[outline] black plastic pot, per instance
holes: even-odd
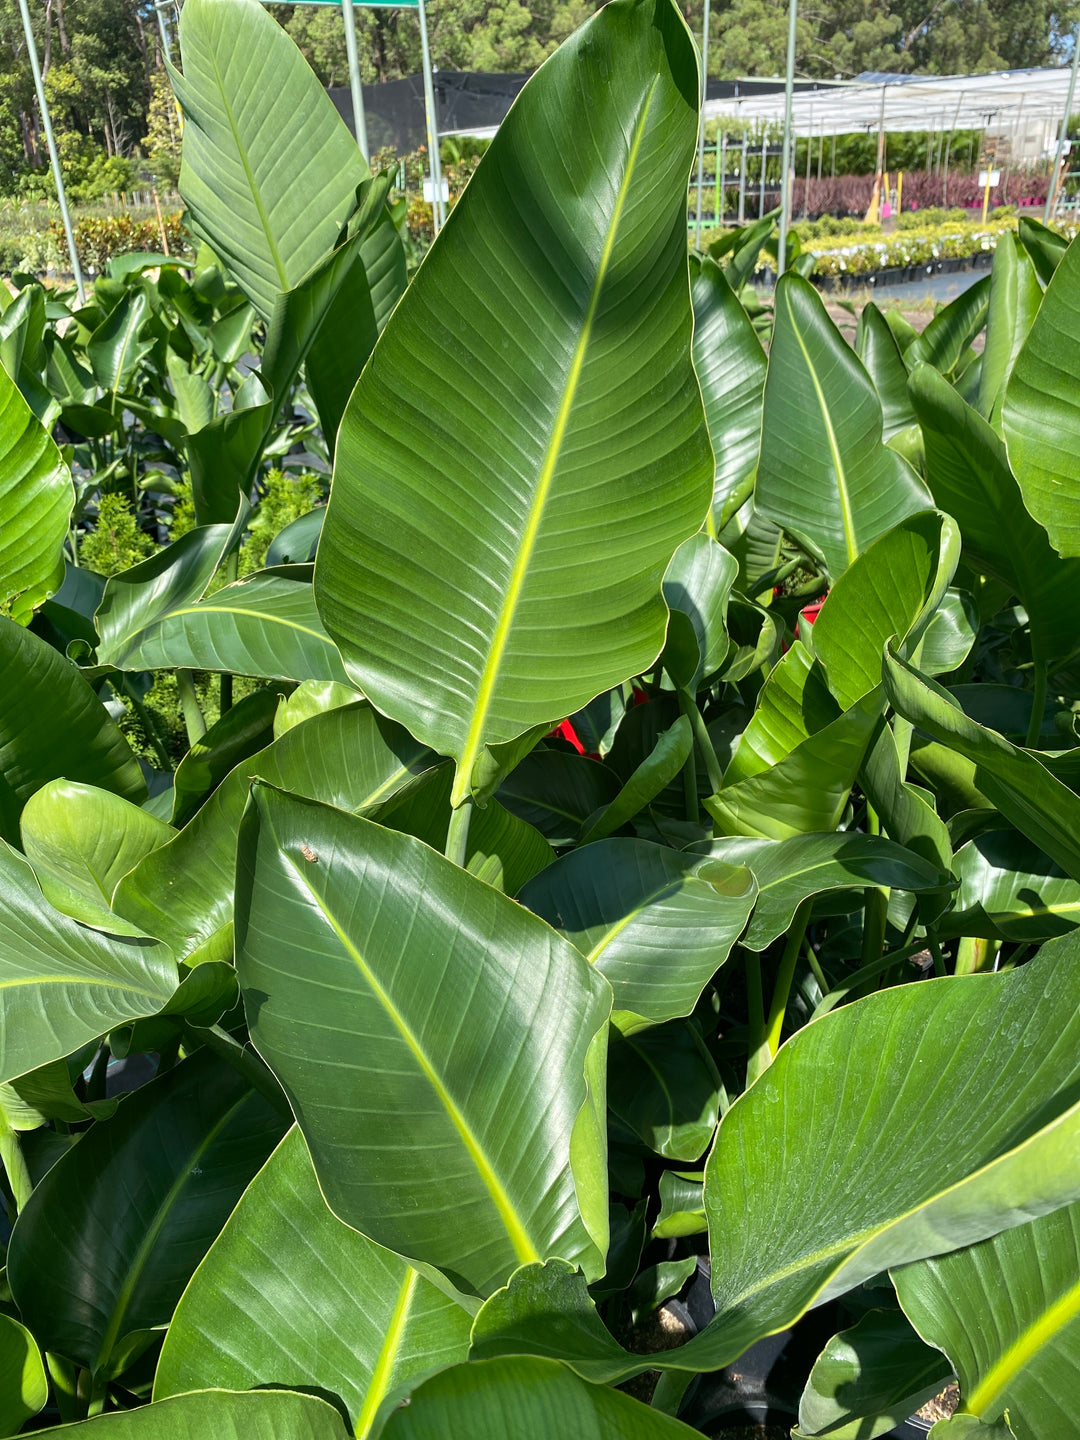
[[[727,1368],[697,1377],[687,1391],[678,1415],[686,1424],[717,1440],[747,1425],[775,1426],[787,1433],[797,1420],[798,1404],[805,1380],[814,1360],[843,1323],[836,1304],[828,1304],[810,1312],[793,1327],[761,1340]],[[681,1297],[667,1304],[683,1324],[694,1333],[704,1328],[716,1313],[710,1290],[708,1260],[702,1258]],[[923,1440],[931,1427],[927,1422],[913,1418],[892,1429],[883,1440]]]

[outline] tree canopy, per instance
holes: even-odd
[[[152,0],[32,0],[33,19],[59,148],[76,199],[131,187],[138,174],[150,174],[166,189],[175,182],[176,127]],[[848,78],[867,70],[950,74],[1053,64],[1068,58],[1080,0],[803,0],[798,23],[796,65],[800,77]],[[433,62],[441,69],[519,72],[535,69],[596,7],[595,0],[427,0]],[[0,0],[0,194],[48,193],[47,163],[16,0]],[[708,70],[712,76],[776,75],[784,68],[788,0],[713,0]],[[415,11],[365,7],[357,11],[363,79],[369,84],[417,73],[421,62]],[[344,33],[338,8],[275,4],[271,8],[326,85],[347,85]],[[686,0],[683,12],[696,35],[701,32],[703,0]]]

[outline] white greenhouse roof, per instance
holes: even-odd
[[[796,91],[793,100],[793,132],[798,136],[839,134],[878,129],[884,100],[884,127],[888,132],[951,129],[988,129],[1000,131],[1037,121],[1058,126],[1066,103],[1070,74],[1069,67],[995,72],[988,74],[949,77],[884,75],[865,76],[818,91]],[[783,124],[785,96],[781,93],[708,101],[705,107],[706,118],[737,117],[742,120],[760,120]]]

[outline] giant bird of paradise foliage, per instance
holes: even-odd
[[[699,68],[672,0],[611,0],[531,79],[411,284],[384,196],[298,52],[255,0],[187,0],[182,15],[185,198],[191,225],[220,259],[216,348],[202,319],[211,281],[121,266],[77,312],[58,295],[6,311],[0,397],[0,691],[0,1148],[10,1229],[0,1307],[0,1434],[65,1427],[92,1440],[641,1437],[725,1432],[704,1403],[714,1374],[786,1330],[810,1344],[786,1422],[798,1436],[882,1436],[955,1379],[960,1403],[932,1432],[938,1440],[1050,1440],[1080,1426],[1080,383],[1080,251],[1031,223],[997,249],[993,271],[917,334],[869,305],[849,346],[798,266],[778,286],[769,327],[741,303],[769,222],[686,259],[685,196],[698,122]],[[125,426],[155,427],[192,486],[196,527],[106,583],[74,565],[70,461],[50,433],[63,411],[123,451]],[[334,465],[330,502],[268,569],[234,579],[255,482],[301,392]],[[139,696],[159,671],[179,677],[193,740],[176,769],[140,762],[116,722],[118,695]],[[648,1318],[707,1276],[711,1297],[672,1349]],[[221,719],[201,729],[193,673],[221,675]],[[165,377],[129,393],[138,357],[171,344]],[[253,324],[265,335],[257,370],[242,362]]]

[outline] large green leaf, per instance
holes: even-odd
[[[98,659],[125,669],[190,668],[276,679],[349,681],[336,647],[324,630],[315,607],[307,566],[285,566],[259,572],[204,599],[158,609],[151,622],[118,651],[103,644]]]
[[[1000,735],[968,718],[948,693],[895,656],[889,646],[884,661],[884,681],[889,700],[898,713],[945,746],[975,763],[975,784],[1016,828],[1054,859],[1074,880],[1080,880],[1080,798],[1052,774],[1032,752],[1016,747]]]
[[[204,1050],[125,1099],[113,1119],[99,1122],[52,1168],[21,1211],[8,1250],[8,1278],[21,1314],[45,1349],[64,1355],[100,1375],[123,1369],[125,1336],[167,1323],[185,1286],[242,1193],[281,1137],[286,1120],[238,1072]]]
[[[1013,973],[929,980],[879,993],[822,1017],[787,1041],[767,1071],[727,1111],[706,1167],[705,1202],[709,1223],[716,1319],[679,1353],[682,1364],[713,1368],[728,1363],[759,1337],[790,1325],[805,1309],[845,1292],[882,1269],[962,1247],[1080,1197],[1080,1175],[1074,1162],[1080,1116],[1076,1097],[1080,1032],[1080,944],[1069,937],[1049,943],[1035,960]]]
[[[762,399],[768,361],[748,315],[714,259],[691,256],[690,265],[694,318],[693,358],[701,389],[715,461],[713,516],[717,524],[727,503],[752,478],[757,467],[761,433]]]
[[[237,765],[266,746],[273,739],[277,712],[282,701],[280,687],[271,685],[262,687],[234,703],[186,753],[174,773],[171,822],[182,826],[192,818],[206,798]],[[356,700],[356,692],[346,691],[349,700]]]
[[[824,666],[833,695],[846,710],[881,683],[881,648],[890,637],[899,636],[906,654],[914,650],[943,599],[960,557],[961,541],[958,527],[950,517],[930,510],[908,518],[874,542],[839,579],[826,600],[813,629],[813,650]]]
[[[572,1136],[586,1100],[585,1061],[591,1042],[607,1021],[611,989],[575,949],[537,918],[411,837],[258,784],[239,836],[236,911],[236,964],[254,1043],[286,1089],[312,1155],[323,1193],[339,1218],[408,1259],[439,1267],[460,1287],[484,1294],[503,1282],[515,1264],[561,1253],[598,1275],[606,1248],[606,1188],[571,1169]]]
[[[924,485],[905,460],[882,442],[882,405],[865,369],[829,317],[819,296],[809,282],[796,275],[787,275],[777,286],[775,330],[765,388],[761,454],[755,496],[755,507],[807,546],[835,580],[874,539],[930,502]]]
[[[991,276],[984,276],[939,310],[904,354],[909,368],[921,362],[929,364],[944,375],[953,375],[972,341],[985,323],[989,307]]]
[[[692,675],[678,681],[693,693],[720,669],[731,647],[726,625],[729,596],[738,571],[737,561],[721,545],[704,533],[699,533],[683,543],[675,553],[666,571],[663,584],[664,597],[673,611],[680,611],[688,618],[699,649]],[[669,625],[669,646],[671,641],[671,630]]]
[[[18,844],[20,812],[31,795],[49,781],[61,776],[105,788],[138,803],[146,797],[146,785],[128,742],[76,666],[40,638],[7,619],[0,616],[0,836]]]
[[[753,913],[741,943],[748,948],[760,952],[787,930],[800,903],[814,896],[840,890],[860,890],[872,885],[919,892],[935,890],[948,883],[948,877],[917,854],[885,838],[853,832],[803,835],[780,841],[766,839],[732,838],[714,840],[694,847],[694,853],[708,855],[733,866],[746,866],[757,882],[757,895]]]
[[[917,422],[907,391],[907,369],[898,344],[878,307],[871,301],[864,306],[859,318],[855,349],[875,386],[882,407],[883,421],[883,438],[887,440]]]
[[[10,1436],[18,1433],[24,1422],[38,1413],[46,1404],[48,1397],[48,1383],[41,1354],[30,1332],[16,1320],[4,1314],[0,1319],[0,1435]]]
[[[1080,1395],[1080,1205],[1073,1204],[960,1251],[898,1269],[893,1276],[901,1304],[923,1338],[949,1355],[960,1382],[961,1410],[991,1424],[1006,1415],[1017,1440],[1039,1440],[1070,1434],[1075,1428]]]
[[[138,335],[149,315],[150,308],[148,296],[143,289],[133,289],[125,293],[106,318],[94,331],[87,343],[86,353],[98,383],[104,391],[115,391],[128,385],[140,360],[153,346],[153,340]]]
[[[130,669],[129,656],[136,653],[144,641],[152,641],[160,622],[174,611],[195,603],[206,591],[232,543],[238,540],[244,516],[242,512],[235,525],[200,526],[145,560],[108,580],[94,618],[100,640],[99,660],[120,669]]]
[[[678,776],[693,749],[694,741],[689,719],[683,714],[677,718],[670,728],[661,733],[652,749],[635,768],[611,803],[584,827],[580,839],[582,845],[607,837],[632,820]]]
[[[797,834],[836,829],[879,717],[880,699],[874,691],[840,715],[815,666],[797,641],[766,682],[756,713],[741,738],[718,793],[704,800],[717,834],[761,836],[782,840]]]
[[[1076,343],[1077,326],[1080,321],[1080,248],[1072,243],[1058,264],[1015,362],[1005,395],[1002,418],[1009,460],[1029,511],[1048,533],[1054,548],[1064,556],[1080,556],[1080,402],[1077,397],[1080,369]]]
[[[556,1436],[573,1436],[575,1440],[689,1440],[699,1432],[621,1392],[584,1382],[558,1362],[539,1358],[511,1357],[456,1366],[425,1382],[411,1394],[409,1405],[394,1413],[383,1433],[387,1440],[550,1440]]]
[[[465,1360],[472,1315],[401,1260],[336,1219],[323,1201],[301,1133],[294,1127],[255,1178],[192,1279],[172,1319],[155,1376],[154,1399],[210,1387],[242,1389],[270,1386],[312,1390],[342,1403],[357,1437],[367,1436],[384,1401],[413,1376]]]
[[[168,942],[179,959],[204,945],[216,946],[230,958],[237,836],[252,777],[258,775],[286,789],[349,810],[373,812],[419,771],[429,768],[433,756],[404,730],[362,703],[315,716],[285,732],[278,740],[234,768],[177,838],[145,858],[119,885],[114,898],[118,913]]]
[[[1080,563],[1061,560],[1051,546],[1046,533],[1026,510],[1021,492],[1009,468],[1003,444],[987,422],[931,367],[919,364],[911,374],[910,389],[925,439],[928,482],[938,506],[956,519],[961,528],[965,558],[975,571],[984,571],[1005,584],[1018,596],[1028,613],[1033,649],[1043,660],[1068,659],[1080,645]]]
[[[614,991],[615,1021],[626,1031],[690,1014],[705,984],[726,960],[756,900],[753,879],[745,868],[716,863],[641,840],[614,837],[568,853],[529,882],[519,894],[519,901],[558,929],[607,977]]]
[[[347,1440],[348,1434],[337,1408],[317,1397],[285,1391],[230,1392],[210,1390],[180,1396],[129,1411],[110,1414],[42,1433],[60,1435],[65,1440],[150,1440],[206,1440],[210,1434],[217,1440]]]
[[[151,851],[168,841],[175,833],[170,825],[111,792],[64,780],[52,781],[31,797],[21,815],[22,850],[37,870],[43,867],[75,891],[108,908],[118,881]]]
[[[952,868],[960,882],[951,911],[937,925],[941,938],[963,935],[1018,941],[1045,940],[1080,926],[1080,882],[1068,876],[1040,849],[1014,830],[996,830],[975,837],[957,851]]]
[[[1018,238],[1030,257],[1043,284],[1049,283],[1069,244],[1065,237],[1050,229],[1031,217],[1022,215],[1018,221]]]
[[[340,228],[353,207],[357,187],[370,173],[343,121],[296,46],[275,19],[254,0],[195,0],[185,8],[179,29],[184,72],[170,71],[185,117],[181,193],[191,217],[266,320],[270,318],[279,292],[291,290],[335,244]]]
[[[666,1158],[684,1162],[699,1161],[712,1140],[719,1117],[720,1077],[711,1056],[694,1024],[680,1020],[631,1035],[612,1033],[608,1058],[608,1109],[652,1150]]]
[[[169,999],[177,985],[176,969],[168,949],[143,935],[113,935],[85,928],[50,906],[41,893],[29,863],[0,840],[0,1030],[0,1080],[5,1081],[64,1056],[125,1021],[156,1013]]]
[[[539,831],[503,807],[498,801],[491,800],[471,818],[463,867],[505,893],[515,896],[522,886],[554,861],[554,851]],[[372,816],[381,824],[423,840],[434,849],[444,852],[451,818],[450,797],[453,779],[453,763],[444,761],[408,783]]]
[[[554,750],[537,750],[525,758],[498,787],[497,797],[511,812],[535,827],[555,846],[576,843],[586,821],[602,806],[610,805],[620,792],[619,780],[614,771],[582,756]]]
[[[792,1432],[795,1437],[829,1436],[831,1440],[870,1440],[895,1430],[924,1402],[940,1392],[953,1374],[949,1363],[939,1351],[931,1348],[916,1336],[909,1321],[898,1311],[871,1310],[857,1324],[833,1337],[815,1362],[800,1401],[798,1427]]]
[[[1010,232],[999,237],[994,254],[985,343],[977,408],[982,415],[1000,428],[1002,402],[1016,361],[1041,304],[1043,292],[1030,258]]]
[[[0,363],[0,605],[25,591],[31,604],[43,599],[62,560],[61,549],[75,498],[69,472],[54,442],[30,409],[6,369]]]
[[[376,705],[458,764],[454,804],[468,795],[486,748],[572,713],[595,695],[650,666],[663,645],[666,616],[659,583],[676,545],[698,529],[709,506],[713,466],[699,388],[690,362],[691,316],[685,241],[685,185],[696,133],[698,77],[692,40],[671,0],[617,0],[587,21],[526,86],[378,343],[347,408],[339,436],[333,489],[316,563],[317,604],[355,679]]]

